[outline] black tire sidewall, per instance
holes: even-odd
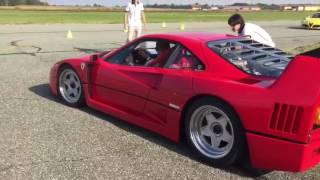
[[[201,98],[195,101],[188,109],[186,113],[184,124],[186,138],[189,145],[196,154],[201,160],[213,165],[217,167],[223,167],[221,168],[227,167],[237,162],[241,158],[245,155],[245,135],[244,130],[239,118],[232,108],[226,103],[218,99],[209,97],[207,98]],[[215,159],[206,156],[199,151],[194,144],[191,139],[190,130],[190,126],[191,118],[193,114],[198,108],[206,105],[210,105],[218,108],[224,112],[229,118],[233,127],[234,133],[234,141],[233,146],[229,153],[225,156],[221,158]]]

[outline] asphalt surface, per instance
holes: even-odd
[[[23,180],[34,179],[48,179],[52,180],[69,179],[199,179],[276,179],[319,179],[320,166],[304,173],[271,172],[261,176],[255,176],[237,167],[233,167],[226,169],[218,169],[205,164],[198,161],[184,144],[176,144],[158,135],[88,108],[76,109],[65,106],[58,100],[50,95],[48,87],[48,73],[51,66],[56,62],[65,58],[82,56],[97,50],[117,48],[125,41],[125,34],[120,30],[122,25],[78,25],[66,24],[64,25],[1,25],[0,30],[0,175],[1,180],[19,179]],[[320,35],[319,31],[310,31],[297,28],[298,22],[266,22],[258,23],[269,31],[280,48],[289,50],[299,46],[316,43]],[[220,23],[185,24],[187,31],[209,31],[226,33],[227,25]],[[179,24],[168,24],[168,28],[161,28],[159,24],[153,24],[148,27],[148,33],[156,32],[179,31]],[[74,39],[66,39],[67,30],[72,30]],[[276,153],[278,147],[270,147]]]

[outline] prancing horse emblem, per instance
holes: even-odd
[[[85,63],[81,63],[81,70],[84,70],[85,68]]]

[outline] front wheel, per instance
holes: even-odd
[[[79,77],[72,67],[68,66],[63,66],[59,72],[59,85],[58,87],[59,93],[63,100],[66,104],[72,107],[80,107],[84,105],[84,94],[82,84]]]
[[[225,167],[233,164],[243,155],[245,148],[245,142],[244,131],[239,119],[233,110],[225,103],[214,98],[203,98],[195,101],[188,110],[185,121],[185,130],[188,142],[196,154],[202,159],[218,167]]]

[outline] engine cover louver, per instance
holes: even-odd
[[[301,121],[303,114],[303,108],[298,106],[291,105],[285,104],[275,103],[271,119],[269,126],[270,129],[282,132],[290,133],[294,134],[298,133]]]

